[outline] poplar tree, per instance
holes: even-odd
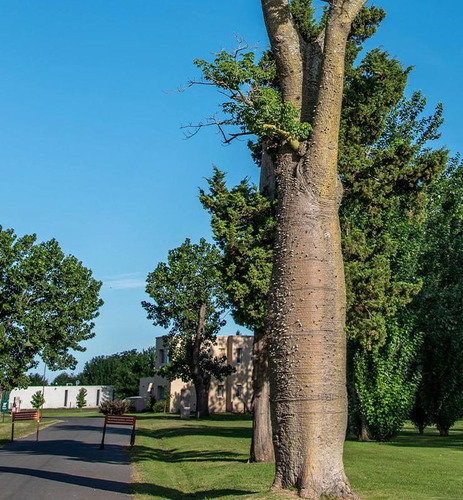
[[[421,254],[423,288],[415,302],[418,327],[424,335],[420,356],[423,375],[412,415],[412,419],[422,433],[425,425],[436,424],[441,436],[447,436],[450,429],[463,412],[463,319],[461,313],[463,305],[463,169],[458,158],[449,163],[449,167],[430,191],[431,202],[427,221],[422,256]]]

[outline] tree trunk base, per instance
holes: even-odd
[[[326,491],[321,491],[317,488],[309,486],[298,489],[298,497],[311,500],[337,500],[341,499],[348,500],[362,500],[359,496],[351,490],[350,485],[344,481],[340,481],[338,484]],[[271,489],[272,492],[280,492],[285,491],[285,488],[277,484],[274,484]]]

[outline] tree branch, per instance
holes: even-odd
[[[185,129],[190,129],[190,131],[185,133],[186,138],[189,139],[193,137],[203,128],[213,126],[217,127],[218,131],[222,136],[224,144],[230,144],[234,140],[240,137],[248,135],[253,135],[253,133],[249,131],[236,132],[230,133],[226,133],[223,127],[225,126],[232,125],[229,121],[219,121],[214,117],[208,119],[206,123],[201,122],[197,124],[192,124],[184,125],[180,128]]]
[[[288,0],[261,0],[263,13],[267,31],[279,74],[282,97],[285,102],[292,102],[299,109],[301,109],[302,103],[303,73],[303,67],[301,45],[301,41],[298,32],[293,23],[290,12]]]
[[[346,8],[350,21],[352,22],[359,13],[362,8],[366,3],[367,0],[344,0],[342,5]]]

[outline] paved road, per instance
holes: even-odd
[[[67,418],[63,421],[40,431],[40,441],[35,443],[35,435],[18,440],[0,449],[0,500],[20,499],[35,500],[126,500],[130,498],[127,493],[127,486],[131,479],[131,468],[128,456],[122,447],[129,444],[130,429],[122,427],[109,427],[105,439],[105,450],[98,450],[102,432],[103,418]]]

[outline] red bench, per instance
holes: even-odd
[[[130,446],[133,447],[135,442],[135,434],[136,418],[135,416],[115,415],[105,415],[103,434],[100,449],[104,449],[104,443],[107,425],[113,425],[132,426],[132,432],[130,442]]]
[[[12,420],[12,424],[11,441],[14,441],[14,428],[15,422],[24,421],[30,421],[34,420],[37,422],[36,431],[36,441],[38,441],[39,435],[40,414],[38,410],[34,410],[36,411],[11,412]]]

